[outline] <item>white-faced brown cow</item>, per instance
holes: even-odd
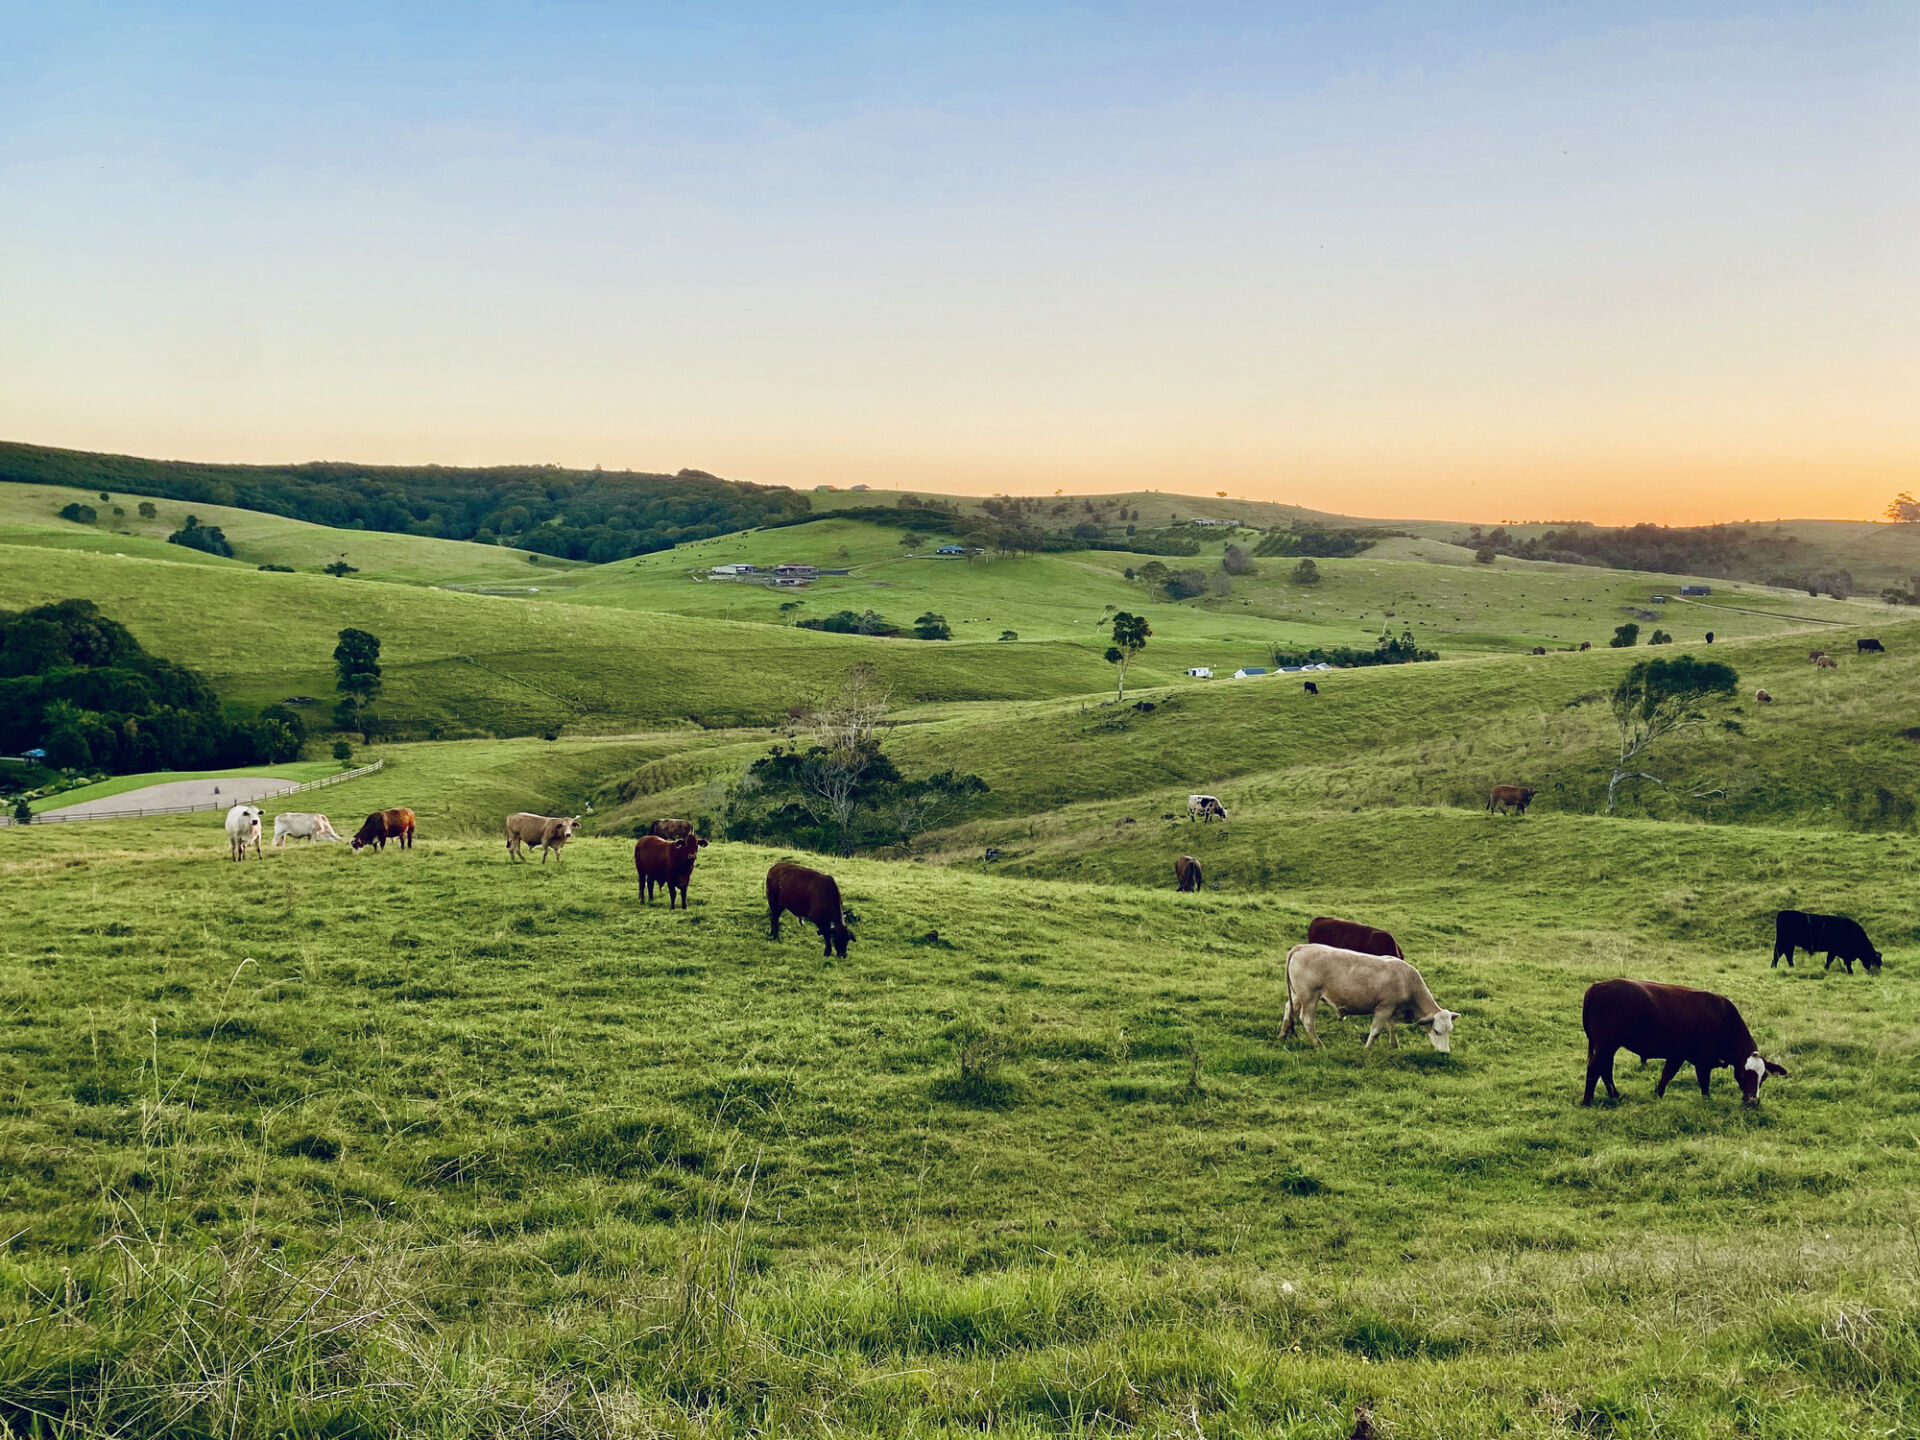
[[[577,831],[581,817],[551,817],[524,812],[518,812],[507,817],[505,824],[507,850],[511,860],[522,860],[521,846],[541,848],[543,866],[549,854],[557,854]]]
[[[1398,1024],[1416,1024],[1424,1030],[1436,1050],[1449,1054],[1452,1029],[1459,1014],[1439,1006],[1416,968],[1400,959],[1309,943],[1293,947],[1286,960],[1287,1001],[1283,1021],[1283,1038],[1291,1035],[1297,1022],[1317,1048],[1319,1043],[1314,1020],[1318,1005],[1324,1000],[1341,1017],[1371,1013],[1375,1019],[1364,1044],[1370,1046],[1383,1029],[1396,1047]]]
[[[326,815],[318,813],[286,812],[275,816],[273,846],[281,848],[287,839],[306,839],[311,843],[323,841],[340,842],[344,839],[335,831]]]
[[[1732,1068],[1745,1104],[1757,1104],[1762,1083],[1770,1075],[1785,1076],[1786,1068],[1763,1057],[1736,1006],[1724,996],[1687,987],[1619,978],[1601,981],[1588,988],[1583,1001],[1583,1027],[1588,1039],[1588,1062],[1582,1106],[1591,1105],[1596,1084],[1604,1082],[1610,1099],[1619,1098],[1612,1074],[1614,1055],[1621,1049],[1665,1063],[1654,1093],[1659,1098],[1684,1064],[1693,1064],[1702,1096],[1709,1095],[1711,1070],[1724,1066]]]
[[[1227,819],[1227,813],[1218,798],[1212,795],[1194,794],[1189,796],[1189,818],[1204,821],[1218,819],[1223,821]]]

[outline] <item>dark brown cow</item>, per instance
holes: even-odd
[[[1182,855],[1175,860],[1174,867],[1178,892],[1199,892],[1203,887],[1203,876],[1201,864],[1191,855]]]
[[[1548,653],[1545,647],[1541,646],[1532,647],[1531,654],[1538,656],[1543,656]]]
[[[1488,813],[1495,813],[1511,810],[1524,815],[1532,799],[1538,793],[1535,788],[1503,784],[1492,787],[1487,806]]]
[[[692,836],[696,841],[698,847],[706,847],[708,843],[705,839],[698,837],[694,824],[689,820],[677,818],[661,818],[652,823],[648,833],[653,836],[670,841],[685,836]]]
[[[673,909],[675,892],[679,893],[681,910],[687,909],[687,890],[700,842],[693,835],[684,835],[670,841],[651,835],[637,839],[634,855],[639,898],[650,904],[656,886],[665,886],[669,896],[669,910]]]
[[[1405,959],[1404,952],[1389,931],[1342,919],[1320,916],[1310,921],[1307,942],[1367,954]]]
[[[383,851],[388,840],[393,840],[403,849],[413,848],[416,821],[415,812],[406,808],[395,808],[371,813],[351,841],[351,848],[356,853],[369,846]]]
[[[1722,1066],[1732,1067],[1745,1104],[1755,1104],[1766,1075],[1787,1075],[1785,1068],[1761,1056],[1747,1026],[1731,1000],[1712,992],[1661,983],[1614,979],[1596,983],[1585,992],[1582,1024],[1588,1039],[1588,1065],[1582,1106],[1591,1105],[1596,1084],[1604,1080],[1609,1098],[1619,1098],[1612,1074],[1615,1053],[1624,1048],[1644,1059],[1665,1061],[1655,1094],[1659,1097],[1684,1064],[1693,1064],[1703,1097],[1710,1093],[1711,1071]]]
[[[1581,652],[1586,652],[1591,650],[1591,641],[1583,641],[1577,649]]]
[[[814,923],[823,937],[825,954],[846,957],[847,945],[857,938],[848,930],[838,885],[832,877],[821,872],[783,860],[771,867],[765,879],[772,939],[780,940],[780,921],[783,913],[790,912],[802,921]]]

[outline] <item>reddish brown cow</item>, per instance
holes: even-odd
[[[1309,943],[1367,954],[1405,959],[1404,953],[1395,938],[1387,931],[1355,922],[1324,916],[1314,918],[1310,923],[1307,939]]]
[[[1532,799],[1538,793],[1534,788],[1505,784],[1492,787],[1487,806],[1488,813],[1511,810],[1524,815]]]
[[[1203,876],[1201,864],[1191,855],[1182,855],[1175,860],[1174,867],[1178,892],[1199,892],[1203,887]]]
[[[669,896],[669,910],[673,909],[675,892],[679,893],[681,910],[687,909],[687,890],[700,842],[690,834],[670,841],[649,835],[638,838],[634,852],[639,898],[650,904],[656,885],[665,886]]]
[[[1578,648],[1579,652],[1586,652],[1591,650],[1591,641],[1582,641]]]
[[[1582,1022],[1590,1048],[1582,1106],[1591,1105],[1596,1083],[1604,1081],[1610,1098],[1619,1098],[1612,1074],[1615,1053],[1624,1048],[1644,1059],[1659,1058],[1665,1061],[1655,1094],[1659,1097],[1684,1064],[1693,1064],[1703,1096],[1709,1094],[1711,1070],[1723,1066],[1732,1067],[1745,1104],[1756,1104],[1766,1075],[1787,1075],[1785,1068],[1763,1057],[1733,1002],[1715,993],[1662,983],[1615,979],[1595,983],[1585,993]]]
[[[847,928],[845,913],[837,883],[830,875],[783,860],[772,866],[767,874],[766,888],[772,937],[777,942],[780,937],[780,922],[783,912],[790,912],[802,921],[815,924],[824,940],[824,953],[845,958],[848,944],[857,938]]]
[[[351,848],[356,853],[369,846],[382,850],[389,839],[396,841],[400,848],[412,849],[415,830],[415,812],[406,808],[395,808],[371,813],[351,841]]]

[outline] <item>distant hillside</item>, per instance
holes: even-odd
[[[454,467],[393,467],[331,462],[258,466],[152,460],[0,442],[0,481],[123,492],[259,511],[338,528],[506,544],[556,557],[604,563],[807,513],[809,499],[793,490],[725,480],[694,470],[673,475],[569,470],[546,466]]]

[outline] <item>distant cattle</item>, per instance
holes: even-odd
[[[1854,962],[1859,961],[1868,973],[1877,973],[1884,959],[1857,921],[1842,916],[1783,910],[1776,914],[1776,932],[1771,966],[1775,968],[1783,957],[1792,969],[1796,949],[1805,948],[1810,956],[1824,950],[1828,954],[1824,968],[1828,970],[1837,958],[1851,975]]]
[[[252,845],[256,859],[261,854],[262,812],[258,807],[241,804],[230,807],[225,816],[225,829],[229,841],[230,859],[237,861],[245,860],[248,844]]]
[[[415,813],[408,808],[394,808],[371,813],[351,841],[351,848],[357,853],[367,847],[383,850],[388,840],[394,840],[401,849],[413,849],[416,820]]]
[[[549,855],[559,853],[568,841],[576,834],[582,817],[551,817],[524,812],[516,812],[505,819],[506,848],[511,860],[522,861],[522,847],[541,848],[543,866]]]
[[[1582,641],[1578,648],[1579,652],[1586,652],[1591,650],[1591,641]]]
[[[771,866],[766,877],[766,889],[772,938],[780,940],[780,921],[783,913],[791,913],[804,922],[814,923],[824,940],[824,953],[845,958],[848,944],[857,938],[850,932],[837,884],[831,876],[784,860]]]
[[[698,837],[693,822],[679,818],[662,818],[653,822],[649,829],[648,834],[667,840],[672,840],[685,836],[695,837],[698,847],[706,847],[709,842]]]
[[[1810,663],[1816,663],[1820,660],[1827,657],[1827,652],[1819,648],[1814,648],[1808,652],[1808,659]]]
[[[1319,692],[1318,687],[1316,682],[1309,680],[1303,683],[1304,692],[1308,694],[1317,695]]]
[[[1773,697],[1766,689],[1762,688],[1755,691],[1755,699],[1757,703],[1764,705],[1773,703]]]
[[[274,846],[279,849],[287,839],[306,839],[310,842],[326,841],[337,842],[343,838],[335,831],[326,815],[317,813],[286,812],[276,816],[274,822]]]
[[[1178,892],[1197,892],[1202,890],[1204,882],[1201,863],[1189,855],[1182,855],[1173,862]]]
[[[1488,813],[1503,813],[1510,810],[1523,815],[1537,793],[1536,789],[1529,787],[1503,784],[1494,786],[1490,792],[1487,807]]]
[[[643,902],[650,903],[656,886],[665,886],[669,895],[669,910],[674,909],[674,899],[677,891],[682,911],[687,908],[687,890],[701,841],[689,833],[669,841],[653,835],[640,837],[636,843],[634,856],[639,894]]]
[[[1330,917],[1321,916],[1313,919],[1308,928],[1307,939],[1309,943],[1374,955],[1404,959],[1404,952],[1390,932],[1356,922]]]
[[[1885,653],[1885,648],[1880,640],[1874,638],[1860,638],[1856,640],[1857,653]]]
[[[1542,646],[1536,646],[1531,649],[1531,654],[1539,656],[1543,656],[1548,653],[1546,647]]]
[[[1712,631],[1705,632],[1705,642],[1710,645],[1714,643],[1715,635]]]
[[[1450,1053],[1450,1037],[1458,1014],[1437,1005],[1418,970],[1400,959],[1310,943],[1293,947],[1286,960],[1287,1000],[1283,1018],[1282,1037],[1290,1036],[1298,1022],[1317,1048],[1319,1044],[1315,1026],[1316,1007],[1324,1000],[1340,1017],[1371,1013],[1374,1019],[1364,1045],[1369,1047],[1384,1028],[1391,1043],[1397,1046],[1397,1024],[1421,1025],[1436,1050]]]
[[[1582,1106],[1591,1105],[1596,1083],[1604,1082],[1610,1098],[1619,1098],[1612,1074],[1614,1055],[1623,1048],[1643,1059],[1663,1059],[1664,1067],[1655,1089],[1659,1097],[1684,1064],[1693,1064],[1703,1097],[1709,1094],[1712,1069],[1731,1066],[1746,1104],[1755,1104],[1766,1075],[1787,1075],[1786,1069],[1762,1056],[1736,1006],[1722,995],[1680,986],[1613,978],[1592,985],[1585,993],[1582,1019],[1588,1042],[1588,1061]]]
[[[1189,818],[1210,821],[1214,819],[1227,820],[1227,813],[1218,798],[1211,795],[1194,794],[1189,796]]]
[[[1814,667],[1825,669],[1837,668],[1837,662],[1830,656],[1823,654],[1813,661]]]

